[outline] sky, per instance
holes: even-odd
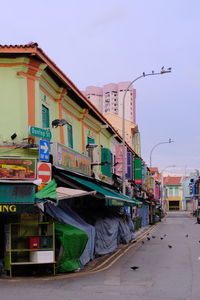
[[[175,142],[158,145],[152,152],[152,166],[157,166],[161,172],[169,166],[176,165],[176,167],[168,168],[169,172],[189,174],[193,169],[200,169],[200,140],[199,119],[200,111],[199,107],[200,95],[200,20],[199,16],[200,8],[200,0],[103,0],[99,1],[91,0],[41,0],[30,2],[23,0],[10,0],[1,2],[0,35],[0,44],[25,44],[29,42],[37,42],[44,51],[73,82],[81,90],[90,85],[101,86],[110,83],[133,80],[144,72],[160,71],[161,66],[172,67],[172,73],[156,76],[151,76],[138,80],[134,85],[137,94],[136,103],[136,117],[141,135],[141,156],[149,166],[151,149],[158,143],[168,141],[170,137]]]

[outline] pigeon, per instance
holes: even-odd
[[[168,235],[164,234],[164,238],[165,237]]]
[[[170,245],[167,246],[170,248],[172,248],[172,246]]]
[[[152,238],[156,238],[156,236],[152,235]]]
[[[188,234],[186,234],[185,237],[188,237]]]
[[[199,242],[200,244],[200,239]]]
[[[144,78],[146,75],[144,71],[143,74]]]
[[[151,238],[147,237],[147,240],[150,241],[150,239]]]
[[[136,266],[131,267],[132,270],[136,270],[140,267]]]
[[[142,244],[144,244],[144,241],[142,241]]]
[[[149,234],[150,233],[147,233],[147,237]]]
[[[163,237],[159,238],[162,240],[163,240]]]

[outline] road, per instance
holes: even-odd
[[[102,300],[106,299],[111,300],[171,300],[200,300],[200,225],[195,223],[195,219],[183,212],[168,213],[168,217],[156,226],[154,231],[149,234],[150,240],[148,241],[146,236],[143,244],[141,241],[137,243],[125,254],[109,268],[106,270],[94,273],[70,278],[54,279],[47,280],[47,278],[21,281],[22,280],[0,280],[0,299],[5,300]],[[138,270],[132,270],[130,266],[138,266]],[[168,248],[169,244],[173,248]]]

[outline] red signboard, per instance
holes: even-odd
[[[116,171],[115,173],[120,176],[122,176],[122,169],[123,153],[123,147],[121,144],[120,146],[116,146]],[[126,174],[127,164],[127,148],[125,148],[125,157],[124,161],[125,171]]]
[[[36,177],[36,159],[34,158],[14,157],[0,157],[0,179],[7,179],[26,180],[35,179]]]
[[[48,163],[39,162],[38,165],[38,175],[37,177],[42,180],[42,183],[48,183],[51,179],[51,165],[52,164]]]

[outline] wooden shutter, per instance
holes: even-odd
[[[68,147],[73,148],[73,134],[72,125],[68,124],[67,123],[67,127],[68,139]]]
[[[50,127],[49,122],[49,110],[46,106],[42,105],[42,127],[44,128],[48,128]]]
[[[111,175],[111,169],[112,165],[111,167],[112,160],[111,153],[110,149],[106,148],[102,148],[101,151],[101,163],[107,162],[111,164],[106,164],[101,166],[101,170],[102,174],[106,176],[111,177],[112,173]]]

